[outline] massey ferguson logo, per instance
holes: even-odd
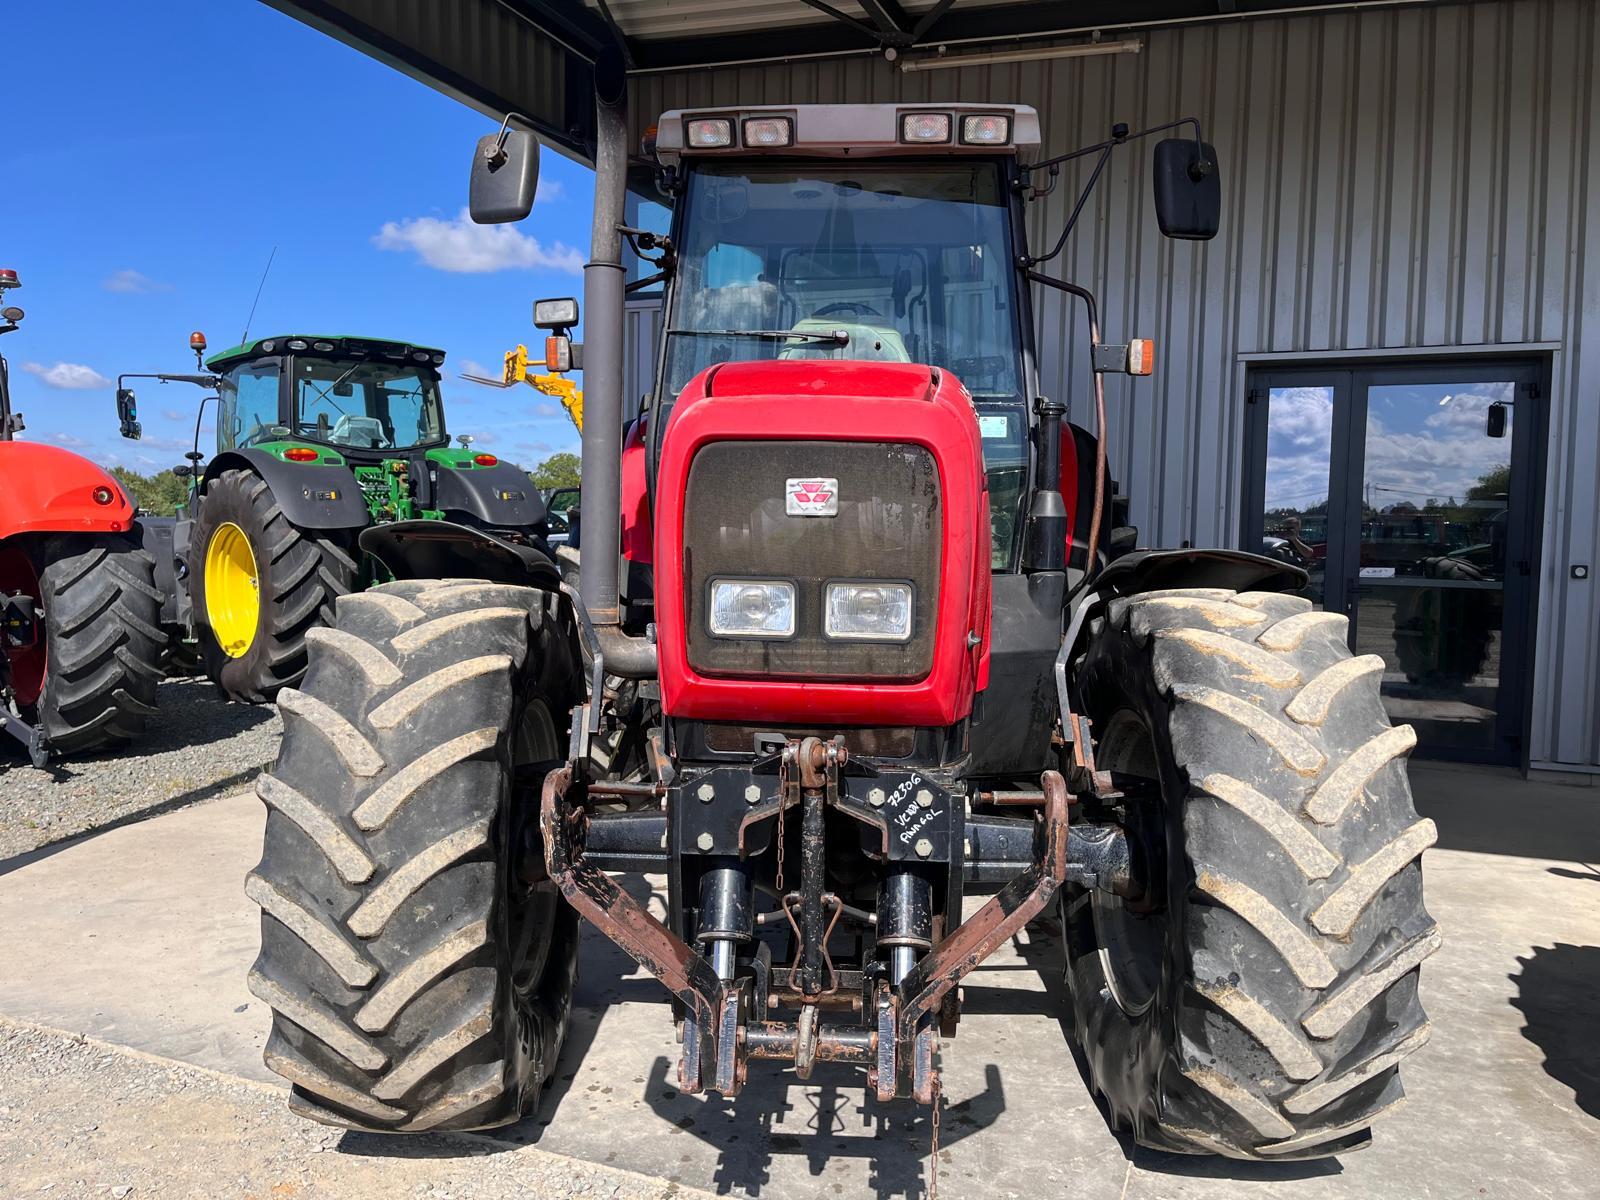
[[[838,481],[834,478],[791,478],[786,481],[786,513],[791,516],[812,517],[836,517],[838,510]]]

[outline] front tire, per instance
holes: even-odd
[[[306,631],[332,622],[335,600],[357,587],[358,567],[344,540],[332,532],[304,530],[290,523],[265,480],[246,470],[226,470],[213,479],[202,496],[193,539],[193,560],[189,563],[196,634],[207,674],[233,699],[251,703],[271,702],[281,688],[296,684],[307,672]]]
[[[154,581],[154,561],[133,536],[117,534],[52,535],[33,545],[30,555],[44,617],[41,690],[31,699],[21,696],[23,718],[37,723],[50,750],[64,754],[81,753],[130,742],[143,732],[146,720],[155,714],[164,636],[159,625],[161,598]]]
[[[1427,1040],[1429,1027],[1417,998],[1418,965],[1439,946],[1439,931],[1423,907],[1419,855],[1435,838],[1434,824],[1415,815],[1402,760],[1416,740],[1408,726],[1391,727],[1379,698],[1382,659],[1349,655],[1346,619],[1289,596],[1196,588],[1113,600],[1081,668],[1082,689],[1096,735],[1097,765],[1130,782],[1121,818],[1146,850],[1148,893],[1136,902],[1074,887],[1062,897],[1075,1037],[1113,1117],[1145,1145],[1170,1151],[1278,1161],[1338,1154],[1366,1143],[1371,1120],[1401,1100],[1397,1063]]]
[[[517,876],[537,838],[538,786],[563,753],[565,717],[581,676],[548,595],[530,589],[470,581],[406,581],[343,597],[334,627],[310,630],[311,660],[303,690],[285,689],[278,697],[286,728],[280,758],[256,790],[269,809],[262,860],[245,888],[262,909],[262,949],[249,978],[251,990],[275,1012],[265,1063],[293,1084],[291,1108],[323,1123],[388,1132],[482,1128],[516,1121],[535,1103],[564,1038],[576,972],[577,917],[548,880],[529,883]]]

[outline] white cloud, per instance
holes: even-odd
[[[439,270],[460,273],[487,273],[510,269],[559,271],[576,275],[582,272],[583,260],[578,250],[557,241],[548,247],[508,225],[479,225],[472,222],[468,210],[464,207],[452,221],[432,217],[420,217],[385,223],[372,242],[380,249],[398,251],[413,250],[424,263]]]
[[[111,380],[87,365],[59,362],[50,366],[33,362],[25,362],[22,369],[37,377],[48,386],[60,389],[91,389],[111,386]]]
[[[44,434],[47,439],[63,447],[71,449],[81,449],[91,445],[90,441],[68,433],[58,433]]]
[[[563,194],[563,186],[559,181],[542,178],[537,182],[535,203],[543,203],[553,201],[560,198]]]
[[[113,273],[103,281],[102,286],[105,290],[116,293],[147,294],[171,291],[172,285],[151,279],[135,269],[121,269]]]

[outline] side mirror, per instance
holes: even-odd
[[[1506,437],[1508,412],[1506,405],[1502,402],[1494,402],[1487,407],[1486,436],[1490,438],[1498,439]]]
[[[120,388],[116,390],[116,404],[121,436],[133,440],[139,440],[142,436],[142,427],[138,420],[135,395],[132,389]]]
[[[1155,207],[1160,231],[1166,237],[1187,240],[1210,240],[1218,233],[1221,215],[1221,193],[1220,178],[1214,147],[1188,138],[1167,138],[1157,143],[1154,154],[1153,178]]]
[[[191,478],[195,473],[195,467],[189,464],[180,464],[171,468],[171,474],[177,478],[183,480]]]
[[[469,191],[469,211],[474,222],[484,224],[516,222],[526,218],[531,211],[536,194],[539,158],[539,143],[531,132],[505,128],[499,133],[485,136],[478,141],[472,163]]]

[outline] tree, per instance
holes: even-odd
[[[570,452],[561,452],[552,455],[534,467],[529,473],[534,485],[543,490],[565,487],[576,487],[580,485],[581,461],[579,456]]]
[[[113,466],[109,472],[129,494],[138,508],[147,515],[169,516],[188,499],[188,484],[167,471],[161,471],[149,477],[122,466]]]
[[[1468,488],[1467,494],[1468,500],[1492,500],[1508,495],[1510,490],[1510,464],[1495,465],[1479,477],[1478,482]]]

